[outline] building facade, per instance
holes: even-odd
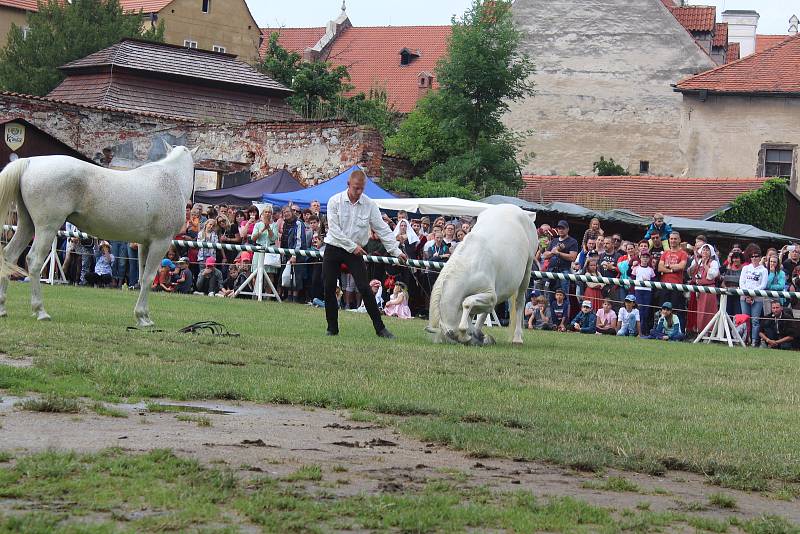
[[[0,47],[4,47],[7,42],[9,33],[13,24],[26,31],[27,25],[27,13],[37,11],[37,0],[0,0]]]
[[[120,0],[123,9],[128,12],[142,12],[145,19],[145,28],[163,22],[165,26],[165,42],[176,45],[234,54],[244,61],[252,62],[257,61],[261,35],[260,30],[244,0]]]

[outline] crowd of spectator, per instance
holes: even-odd
[[[607,234],[594,218],[580,240],[570,235],[569,222],[562,220],[553,227],[544,223],[539,229],[538,269],[554,273],[593,275],[639,281],[653,281],[719,287],[794,291],[800,288],[800,247],[769,248],[764,255],[757,244],[734,244],[722,260],[718,249],[701,234],[688,244],[658,212],[638,240],[626,240],[618,233]],[[532,280],[524,318],[529,329],[642,337],[676,341],[694,337],[705,328],[718,311],[719,295],[683,291],[564,280]],[[136,289],[141,282],[150,283],[155,291],[229,297],[253,294],[255,279],[249,275],[262,259],[246,251],[170,247],[154,280],[140,282],[136,243],[69,238],[63,248],[65,273],[73,284]],[[316,200],[306,210],[290,204],[279,209],[250,207],[187,205],[185,224],[175,239],[236,245],[249,244],[325,252],[326,219]],[[430,291],[438,271],[372,263],[368,264],[372,295],[358,295],[352,277],[343,269],[337,292],[340,308],[364,312],[363,298],[374,298],[386,314],[403,318],[426,317]],[[794,299],[772,299],[756,297],[727,298],[727,310],[748,345],[781,348],[800,348],[800,304]],[[412,219],[401,210],[394,219],[383,214],[402,250],[409,258],[446,262],[471,229],[474,220],[420,217]],[[265,276],[284,300],[325,307],[320,259],[263,254]],[[369,255],[389,255],[374,232],[365,248]]]

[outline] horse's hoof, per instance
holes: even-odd
[[[4,310],[0,310],[0,318],[7,317],[7,311],[3,309]]]
[[[522,346],[523,345],[523,341],[521,340],[512,340],[512,345],[518,346]]]
[[[37,313],[37,317],[36,315],[38,321],[50,321],[51,317],[46,312],[42,311]]]
[[[495,345],[496,343],[495,339],[490,335],[488,334],[484,334],[483,345],[486,346]]]
[[[138,321],[138,327],[143,328],[148,328],[154,326],[155,324],[153,321],[148,318],[140,318]]]

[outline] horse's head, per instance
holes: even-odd
[[[199,148],[199,146],[192,149],[188,149],[187,147],[181,145],[173,146],[166,141],[167,140],[162,140],[165,146],[168,156],[175,155],[189,155],[194,161],[194,157]]]

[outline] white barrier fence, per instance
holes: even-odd
[[[746,290],[739,288],[724,288],[660,282],[648,282],[595,276],[533,271],[532,277],[543,280],[567,280],[575,282],[590,282],[608,284],[626,288],[639,287],[661,290],[671,290],[683,292],[712,294],[720,296],[719,310],[695,341],[715,341],[726,342],[730,347],[735,343],[744,346],[744,342],[739,335],[732,320],[726,313],[727,298],[745,296],[763,298],[800,298],[800,292],[760,290]],[[197,248],[277,254],[307,258],[321,259],[323,255],[320,251],[249,245],[237,245],[187,240],[172,240],[173,245],[186,248]],[[366,255],[362,258],[367,262],[410,267],[433,271],[441,270],[445,264],[441,262],[410,259],[404,262],[392,257]],[[62,267],[57,251],[57,244],[54,239],[50,257],[43,268],[48,270],[48,277],[42,280],[53,285],[58,270]],[[259,300],[277,296],[277,292],[270,281],[269,285],[274,294],[263,294],[261,281],[264,273],[263,254],[260,261],[248,280],[257,277],[255,295]],[[58,236],[97,239],[87,233],[60,231]],[[15,231],[16,227],[4,224],[3,230]],[[67,282],[62,269],[60,276],[62,281]]]

